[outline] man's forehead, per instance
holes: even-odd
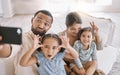
[[[51,17],[43,13],[38,13],[36,16],[36,18],[38,18],[46,21],[47,22],[51,23],[52,19]]]

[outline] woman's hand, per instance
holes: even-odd
[[[93,23],[95,22],[90,22],[90,24],[93,30],[94,30],[94,34],[97,35],[99,30],[99,28]]]
[[[62,41],[62,45],[59,47],[68,48],[70,47],[69,41],[69,38],[65,35],[64,36],[60,36],[60,37]]]

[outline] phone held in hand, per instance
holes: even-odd
[[[8,43],[9,44],[18,44],[18,45],[22,44],[22,29],[19,27],[6,27],[0,26],[0,36],[2,36],[2,41],[1,39],[0,44]]]

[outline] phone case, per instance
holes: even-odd
[[[0,25],[0,36],[2,36],[2,41],[0,41],[0,43],[4,43],[15,44],[21,44],[22,42],[22,29],[18,27],[1,27]]]

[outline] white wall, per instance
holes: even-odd
[[[112,5],[106,6],[101,7],[100,10],[102,8],[101,12],[102,11],[107,12],[120,12],[120,0],[113,0],[112,3]]]
[[[58,11],[58,10],[60,11],[61,10],[65,11],[63,10],[70,10],[68,9],[75,10],[84,10],[82,11],[87,10],[87,12],[89,8],[91,13],[92,12],[94,11],[95,12],[103,11],[106,12],[120,12],[120,7],[119,3],[120,5],[120,0],[113,0],[113,4],[108,6],[91,6],[85,7],[81,9],[81,7],[77,6],[76,8],[76,4],[78,0],[15,0],[14,5],[15,5],[14,9],[17,14],[22,14],[20,13],[24,14],[33,13],[40,9],[45,9],[52,10],[52,12]],[[73,3],[71,4],[68,3]],[[69,9],[68,7],[69,5]],[[65,6],[66,5],[68,6]]]
[[[0,1],[0,15],[2,14],[6,14],[6,16],[7,16],[11,15],[12,17],[13,12],[16,14],[33,14],[35,12],[40,9],[46,9],[50,10],[54,13],[55,12],[65,12],[69,10],[84,10],[82,11],[87,10],[87,12],[89,8],[91,13],[92,12],[94,11],[95,12],[103,11],[106,12],[120,12],[120,0],[113,0],[113,4],[108,6],[99,6],[101,7],[97,6],[95,6],[91,7],[93,6],[87,6],[89,7],[82,8],[78,6],[77,8],[76,5],[76,4],[78,0],[3,0],[4,4],[3,7],[2,6],[1,0]],[[6,5],[8,6],[7,9],[8,7],[7,11],[6,9],[3,10],[2,8],[7,8],[6,7]],[[5,1],[9,1],[9,3],[7,4],[6,3]],[[12,1],[11,5],[10,2],[10,1]],[[5,11],[8,13],[3,12]],[[73,4],[70,4],[71,3]]]
[[[12,17],[14,15],[13,11],[14,11],[13,7],[12,0],[0,0],[0,15],[3,17]]]
[[[82,2],[76,2],[77,3],[77,5],[73,5],[74,7],[71,8],[71,10],[78,10],[78,11],[83,11],[83,12],[120,12],[120,0],[114,0],[112,1],[112,5],[102,5],[101,3],[100,5],[95,5],[95,4],[92,4],[90,5],[90,4],[83,4]],[[107,2],[107,1],[106,1]],[[102,5],[102,6],[101,6]]]
[[[47,0],[14,0],[13,5],[14,3],[14,9],[15,13],[20,14],[30,14],[35,12],[39,9],[42,9],[44,7]]]
[[[110,6],[105,7],[104,12],[106,10],[107,11],[111,11],[120,12],[120,0],[113,0],[113,4]]]
[[[15,7],[14,11],[18,14],[32,14],[36,12],[38,10],[42,9],[46,9],[50,11],[52,13],[64,12],[68,10],[68,3],[70,2],[66,2],[71,0],[15,0],[14,5],[15,5],[14,9]]]
[[[0,16],[4,15],[3,14],[2,4],[1,0],[0,1]]]

